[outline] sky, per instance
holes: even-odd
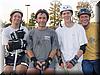
[[[48,10],[50,6],[50,2],[54,1],[52,0],[0,0],[0,21],[1,19],[4,23],[5,21],[9,22],[9,17],[11,16],[9,16],[11,12],[15,9],[19,9],[24,13],[23,20],[25,20],[26,22],[27,16],[27,7],[24,5],[29,4],[30,6],[28,8],[28,20],[30,17],[32,12],[35,12],[39,9],[44,9]],[[87,2],[96,1],[94,0],[61,0],[59,1],[63,4],[67,4],[71,5],[74,10],[77,8],[75,8],[76,6],[78,1],[89,1]]]

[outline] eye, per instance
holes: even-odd
[[[46,19],[44,16],[43,19]]]
[[[66,15],[66,13],[63,13],[63,15]]]
[[[84,18],[84,16],[79,17],[82,18]]]
[[[19,17],[17,18],[21,18],[21,16],[15,15],[14,14],[14,18]]]
[[[41,17],[38,18],[41,19]]]
[[[70,14],[70,12],[67,12],[67,14]]]
[[[85,16],[85,18],[88,18],[88,16]]]

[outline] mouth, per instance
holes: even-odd
[[[67,16],[65,17],[64,18],[64,19],[69,20],[71,18]]]
[[[45,26],[47,24],[43,23],[39,23],[40,26]]]
[[[85,20],[84,22],[83,20],[83,23],[87,23],[89,22]]]

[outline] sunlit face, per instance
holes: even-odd
[[[86,14],[81,14],[83,15],[80,15],[79,19],[81,24],[83,25],[83,27],[89,26],[88,25],[90,21],[90,16]]]
[[[20,13],[14,13],[11,18],[11,22],[15,24],[19,25],[22,19],[22,17]]]
[[[45,13],[39,13],[37,16],[36,20],[38,24],[38,26],[43,27],[47,26],[46,25],[47,19],[47,17]]]
[[[72,14],[71,11],[63,11],[61,17],[62,15],[62,19],[64,19],[66,21],[70,21],[71,19]]]

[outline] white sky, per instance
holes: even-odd
[[[54,1],[52,0],[0,0],[0,12],[1,10],[0,14],[0,18],[4,23],[5,21],[9,22],[9,16],[12,10],[16,9],[20,9],[24,14],[24,17],[23,18],[26,22],[27,14],[27,7],[24,5],[29,4],[31,5],[28,7],[28,18],[30,18],[31,13],[34,12],[35,12],[39,9],[43,8],[47,10],[48,10],[50,6],[50,2]],[[92,1],[90,0],[60,0],[62,4],[67,4],[71,5],[74,10],[75,10],[75,8],[77,4],[78,1]]]

